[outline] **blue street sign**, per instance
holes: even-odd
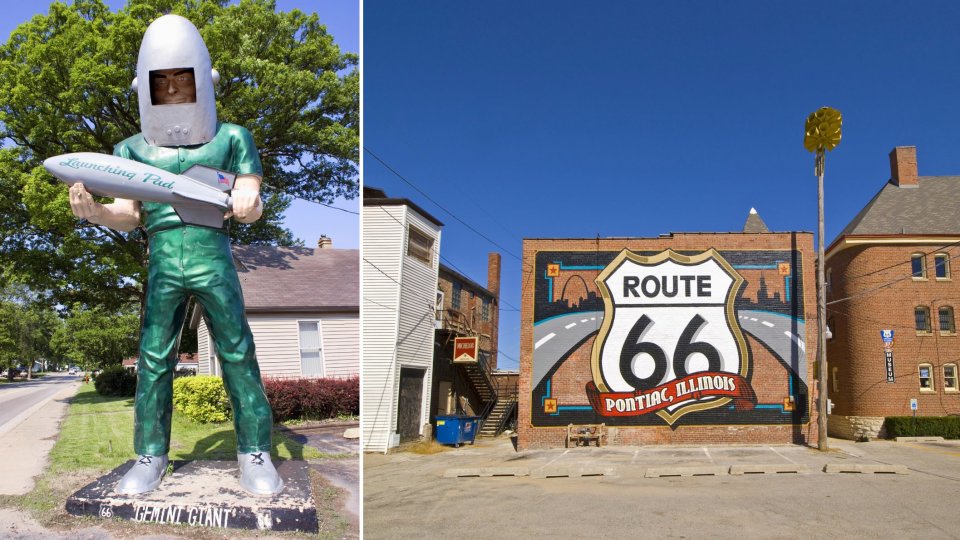
[[[880,333],[882,339],[884,343],[892,343],[894,338],[894,330],[881,330]]]

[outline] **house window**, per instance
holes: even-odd
[[[482,311],[481,313],[483,321],[490,321],[490,300],[487,298],[483,298],[482,303]]]
[[[434,239],[411,225],[408,229],[408,240],[407,255],[414,257],[428,264],[432,264],[432,248]]]
[[[932,368],[930,364],[921,364],[918,366],[919,372],[919,389],[923,392],[934,392],[934,388],[932,376]]]
[[[833,388],[833,393],[839,393],[838,368],[833,366],[832,371],[832,375],[831,380]]]
[[[301,365],[301,374],[305,376],[324,376],[320,321],[299,321],[299,334]]]
[[[919,306],[915,308],[915,327],[917,333],[931,333],[930,316],[930,311],[928,307],[924,306]]]
[[[220,366],[217,358],[215,344],[212,336],[208,334],[208,350],[209,372],[211,375],[222,376]]]
[[[937,279],[950,279],[949,257],[945,254],[937,254],[935,257],[935,275]]]
[[[957,373],[957,368],[956,364],[945,364],[943,367],[944,389],[945,392],[958,392]]]
[[[950,306],[943,306],[938,309],[940,332],[943,334],[951,334],[955,333],[954,309]]]
[[[916,279],[925,279],[925,258],[923,254],[914,254],[911,259],[912,271],[912,277]]]
[[[451,307],[455,310],[459,310],[461,306],[461,296],[462,288],[461,283],[455,282],[452,284],[452,288]]]
[[[443,317],[444,303],[444,293],[442,290],[438,290],[437,293],[435,305],[435,328],[438,329],[442,328]]]

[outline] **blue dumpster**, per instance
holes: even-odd
[[[461,443],[468,442],[473,445],[479,426],[480,417],[463,415],[445,415],[436,417],[436,437],[437,441],[443,444],[452,444],[457,448]]]

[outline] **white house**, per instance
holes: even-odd
[[[255,340],[258,360],[263,377],[347,377],[359,375],[359,250],[332,249],[329,239],[323,237],[318,248],[262,246],[233,246],[234,258],[243,291],[247,317]],[[207,326],[198,309],[192,319],[198,338],[199,374],[221,374]]]
[[[419,439],[429,419],[429,404],[431,384],[441,229],[442,223],[407,199],[390,198],[381,190],[365,186],[363,194],[362,231],[363,257],[363,345],[363,389],[361,402],[363,450],[383,452],[406,441]]]

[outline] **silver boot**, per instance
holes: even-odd
[[[251,494],[268,496],[278,494],[283,488],[283,482],[272,463],[269,452],[255,452],[253,453],[238,453],[238,460],[240,472],[240,486]]]
[[[166,471],[168,463],[168,457],[166,454],[161,456],[140,455],[137,460],[118,483],[115,491],[120,494],[134,495],[150,491],[158,487]]]

